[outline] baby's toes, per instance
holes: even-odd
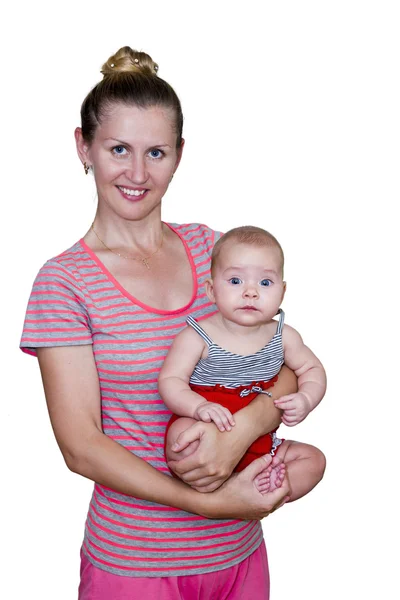
[[[270,485],[268,484],[264,484],[260,486],[257,486],[257,490],[262,494],[265,494],[269,492],[270,490]]]
[[[283,464],[283,467],[278,471],[276,481],[276,486],[280,488],[284,480],[286,472],[286,469]]]
[[[259,473],[258,477],[267,476],[272,472],[272,467],[271,465]]]
[[[285,464],[282,464],[279,470],[279,476],[282,481],[285,477],[286,473],[286,468]]]
[[[255,481],[256,486],[259,487],[265,485],[269,486],[270,484],[270,476],[264,476],[262,477],[256,478]]]

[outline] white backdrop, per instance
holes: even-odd
[[[286,254],[287,293],[284,304],[288,323],[296,327],[325,364],[330,381],[324,402],[303,424],[282,434],[320,446],[329,459],[325,479],[309,497],[285,507],[264,521],[272,578],[272,600],[321,600],[394,597],[397,562],[387,546],[397,530],[395,440],[398,430],[398,347],[397,221],[394,210],[399,200],[400,117],[398,3],[380,0],[206,2],[88,2],[20,2],[5,12],[2,27],[2,181],[2,349],[3,385],[1,446],[3,523],[1,535],[3,552],[0,596],[9,599],[73,600],[77,594],[80,543],[92,484],[66,469],[49,425],[37,362],[17,349],[32,280],[45,260],[67,248],[88,230],[96,205],[93,179],[85,176],[74,147],[73,130],[79,123],[79,107],[88,90],[100,79],[99,66],[123,44],[147,51],[160,65],[159,74],[174,86],[184,106],[186,146],[182,163],[164,201],[164,219],[175,222],[200,221],[221,230],[243,224],[260,224],[280,239]]]

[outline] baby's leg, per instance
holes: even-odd
[[[195,452],[200,442],[197,440],[189,444],[184,450],[177,452],[172,451],[171,447],[177,439],[180,434],[194,424],[198,422],[194,419],[186,417],[181,417],[172,423],[167,433],[166,446],[165,445],[166,451],[165,452],[167,460],[177,460],[188,457]]]
[[[289,440],[285,440],[279,447],[272,463],[272,467],[284,462],[286,466],[286,470],[291,490],[289,501],[293,501],[298,499],[310,492],[319,482],[322,478],[326,467],[326,460],[324,454],[317,448],[311,445]]]

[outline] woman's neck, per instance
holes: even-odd
[[[137,253],[142,254],[152,250],[161,244],[164,233],[164,227],[161,220],[161,210],[156,210],[141,220],[131,220],[125,219],[113,213],[106,213],[98,207],[92,226],[84,238],[89,240],[91,247],[100,245],[100,248],[105,245],[110,248],[120,251],[125,251],[129,254]]]

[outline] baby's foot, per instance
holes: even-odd
[[[268,467],[259,474],[254,480],[255,485],[257,489],[261,494],[265,494],[273,491],[281,486],[285,477],[286,469],[285,464],[282,462],[274,466],[273,464]]]

